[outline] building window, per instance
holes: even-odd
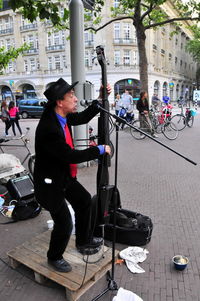
[[[133,65],[137,65],[138,63],[138,52],[137,51],[133,51]]]
[[[129,40],[130,38],[130,23],[124,23],[123,27],[124,33],[124,38],[125,40]]]
[[[119,6],[120,2],[120,0],[114,0],[114,6],[113,4],[114,8],[117,8]]]
[[[176,56],[175,59],[175,64],[177,64],[178,60]]]
[[[48,69],[51,70],[53,69],[52,58],[53,57],[48,57]]]
[[[89,67],[89,53],[87,50],[85,53],[85,66],[88,67]]]
[[[153,46],[153,50],[157,50],[157,47],[154,43]]]
[[[24,60],[24,69],[27,73],[28,69],[28,64],[27,60]]]
[[[55,56],[54,61],[55,59],[55,69],[61,69],[61,65],[60,56]]]
[[[118,50],[114,51],[114,65],[120,65],[120,52],[121,51]]]
[[[64,56],[66,55],[62,56],[63,66],[65,68],[67,68],[66,56]]]
[[[180,60],[180,66],[182,66],[182,60]]]
[[[172,58],[172,54],[170,52],[169,54],[169,60],[173,59]]]
[[[47,40],[47,46],[50,47],[51,45],[51,35],[52,34],[48,33]]]
[[[30,70],[32,71],[36,70],[36,63],[35,58],[31,58],[30,61]]]
[[[59,45],[60,43],[59,32],[55,32],[53,36],[54,44],[55,45]]]
[[[114,37],[115,39],[119,39],[120,37],[120,23],[114,23]]]
[[[28,35],[28,42],[31,48],[34,48],[34,36],[32,35]]]
[[[54,45],[64,45],[65,43],[65,36],[64,31],[60,31],[58,32],[50,33],[50,32],[48,33],[47,38],[47,46],[50,47]]]
[[[178,45],[178,39],[176,37],[175,44],[176,45]]]
[[[124,50],[123,63],[125,66],[130,65],[130,50]]]
[[[11,40],[10,39],[6,39],[6,48],[8,51],[11,47]]]

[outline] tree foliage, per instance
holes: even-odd
[[[180,21],[180,25],[184,21],[200,21],[200,2],[195,0],[181,1],[183,0],[119,0],[117,7],[112,7],[108,21],[104,24],[98,24],[101,20],[101,11],[106,1],[100,0],[95,0],[95,8],[93,14],[97,19],[93,22],[93,26],[86,28],[97,32],[113,22],[125,19],[131,19],[136,31],[136,35],[138,44],[139,60],[140,76],[142,87],[147,90],[148,88],[148,73],[147,66],[148,64],[146,54],[145,42],[146,36],[145,31],[151,28],[155,28],[171,23],[176,24]],[[24,16],[32,22],[38,17],[43,20],[44,19],[51,20],[54,26],[63,26],[66,22],[69,16],[69,10],[64,7],[64,13],[61,18],[58,7],[58,3],[61,4],[67,0],[61,0],[57,1],[53,0],[10,0],[9,3],[14,11],[19,10]],[[167,2],[175,13],[176,14],[172,15],[166,13],[164,7],[163,7]]]
[[[187,43],[186,48],[187,51],[192,54],[192,55],[197,62],[200,63],[200,28],[196,25],[192,27],[193,32],[194,34],[194,38]]]
[[[10,61],[14,61],[17,57],[25,51],[29,49],[30,47],[26,44],[25,44],[18,48],[10,47],[7,51],[5,47],[1,47],[0,50],[0,70],[5,69],[8,65]]]

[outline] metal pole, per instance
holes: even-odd
[[[84,99],[84,94],[85,72],[85,56],[84,33],[84,11],[83,2],[80,0],[71,0],[69,4],[70,16],[70,46],[71,62],[71,66],[72,82],[79,81],[78,85],[76,85],[75,90],[76,95],[79,100]],[[86,130],[86,125],[83,125],[74,127],[74,141],[76,146],[81,143],[75,140],[87,138],[88,134]],[[78,101],[78,112],[83,110]],[[81,149],[81,146],[78,148]]]

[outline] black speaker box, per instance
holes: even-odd
[[[26,200],[32,198],[34,195],[34,188],[33,183],[30,178],[29,175],[26,175],[12,179],[10,179],[7,183],[7,189],[13,199],[20,200]]]

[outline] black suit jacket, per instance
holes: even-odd
[[[70,175],[69,168],[69,163],[79,163],[95,159],[99,157],[99,151],[98,147],[91,147],[84,150],[77,150],[73,149],[67,144],[66,144],[64,132],[60,124],[53,108],[46,108],[42,115],[36,130],[35,143],[35,151],[36,155],[34,173],[34,181],[35,195],[38,202],[45,208],[53,212],[57,210],[64,200],[64,191],[72,180]],[[71,126],[84,124],[89,122],[99,111],[95,105],[92,105],[82,112],[67,115],[67,123],[70,130]]]

